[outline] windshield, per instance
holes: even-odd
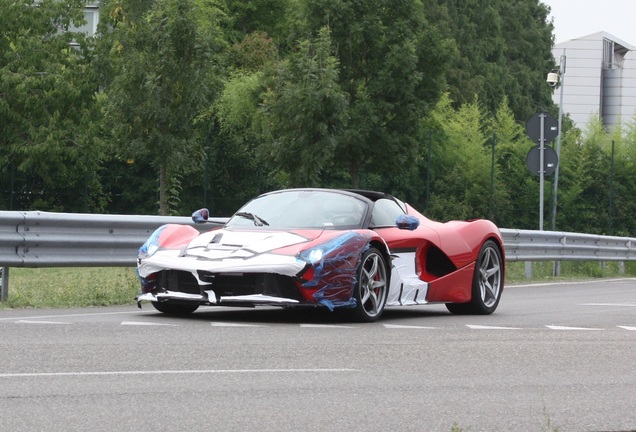
[[[227,224],[228,227],[254,227],[292,229],[350,229],[361,228],[368,207],[365,200],[351,195],[328,191],[306,190],[289,190],[270,194],[259,197],[251,201],[239,210],[230,220]]]

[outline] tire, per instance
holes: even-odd
[[[476,264],[472,285],[472,300],[468,303],[450,303],[446,304],[447,309],[452,313],[457,314],[468,314],[485,315],[492,314],[496,309],[500,300],[504,285],[503,276],[503,262],[500,250],[494,241],[488,240],[481,247]]]
[[[161,302],[152,302],[152,304],[156,310],[167,314],[176,315],[185,315],[190,314],[197,310],[199,306],[198,304],[178,303],[173,302],[169,301],[165,301]]]
[[[356,284],[354,290],[354,297],[356,301],[356,306],[354,310],[354,316],[356,320],[364,322],[373,322],[380,318],[384,310],[389,288],[389,281],[386,261],[383,255],[378,249],[371,247],[363,254],[358,268]]]

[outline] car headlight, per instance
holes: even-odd
[[[301,258],[313,265],[317,265],[329,256],[332,259],[341,259],[345,256],[358,254],[362,246],[369,240],[365,237],[355,231],[351,231],[334,238],[327,242],[313,247],[304,251],[299,254]]]
[[[324,255],[324,251],[322,249],[316,248],[315,249],[311,249],[307,255],[307,259],[312,263],[316,263],[320,261]]]

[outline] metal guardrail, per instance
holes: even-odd
[[[43,268],[48,267],[119,267],[134,266],[136,262],[136,252],[157,227],[169,223],[175,223],[192,225],[199,229],[206,229],[206,226],[195,225],[189,217],[174,217],[123,215],[108,215],[67,213],[0,211],[0,266],[2,270],[0,281],[0,301],[8,299],[9,267]],[[223,224],[228,218],[211,218],[209,222]]]
[[[583,261],[631,261],[636,260],[636,238],[597,235],[566,232],[501,229],[505,247],[507,261],[564,261],[568,260]]]
[[[195,225],[189,217],[169,217],[153,216],[56,213],[33,211],[26,212],[0,211],[0,267],[89,267],[93,266],[106,267],[135,266],[136,252],[157,227],[168,223],[188,224],[202,230],[207,226]],[[211,223],[223,224],[228,218],[210,218]]]
[[[1,281],[0,302],[8,297],[8,271],[10,267],[117,267],[134,266],[136,262],[136,251],[157,227],[167,223],[189,224],[205,231],[209,226],[196,225],[187,217],[170,217],[127,215],[109,215],[64,213],[0,211],[0,265],[3,269],[0,277]],[[575,233],[508,229],[500,229],[506,246],[506,261],[560,261],[564,260],[599,261],[625,261],[636,260],[636,238],[615,237]],[[210,218],[212,223],[223,224],[228,218]]]

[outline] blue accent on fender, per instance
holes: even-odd
[[[317,302],[330,309],[328,310],[332,312],[333,312],[336,307],[341,308],[355,308],[357,303],[355,299],[351,298],[349,301],[345,302],[337,302],[337,304],[335,304],[331,301],[327,299],[322,299]]]
[[[357,281],[357,271],[361,255],[368,248],[369,238],[355,231],[351,231],[335,238],[328,242],[311,249],[301,252],[300,257],[310,263],[314,268],[314,279],[304,283],[303,287],[312,288],[319,287],[313,296],[316,301],[332,311],[336,308],[356,308],[356,301],[353,297],[353,291]],[[310,258],[321,257],[313,262]]]
[[[139,273],[139,270],[137,269],[136,273],[141,286],[141,294],[152,292],[156,287],[156,281],[155,279],[151,280],[147,278],[142,277]]]
[[[163,225],[155,230],[153,233],[139,249],[138,252],[138,258],[146,258],[153,255],[159,247],[159,239],[162,231],[165,229],[166,225]]]

